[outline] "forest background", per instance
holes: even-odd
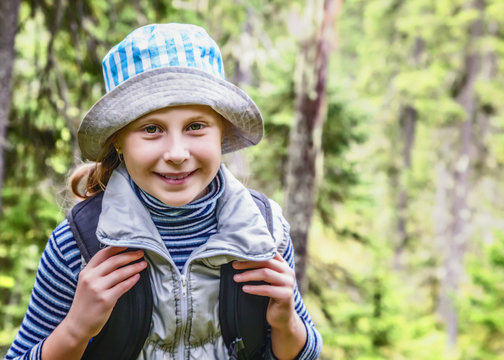
[[[306,216],[291,222],[297,233],[292,236],[307,266],[297,272],[307,306],[324,339],[323,359],[496,359],[504,357],[504,206],[502,202],[504,185],[504,0],[316,0],[312,1],[290,0],[171,0],[3,0],[0,7],[0,159],[0,347],[4,352],[14,337],[27,306],[39,258],[52,229],[62,220],[73,201],[64,188],[68,171],[81,161],[74,134],[84,113],[104,92],[100,63],[107,50],[137,26],[157,22],[190,22],[204,26],[221,46],[228,79],[244,88],[258,103],[265,120],[265,139],[257,146],[227,160],[248,186],[257,188],[285,206],[291,221],[298,213],[294,198],[300,198]],[[303,233],[309,230],[307,258],[303,256]],[[309,134],[303,146],[295,134]],[[301,186],[292,179],[312,181]]]

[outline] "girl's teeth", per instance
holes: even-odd
[[[168,179],[175,180],[184,179],[182,178],[186,177],[186,175],[182,175],[175,177],[165,175],[161,175],[164,177]]]

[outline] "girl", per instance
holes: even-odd
[[[83,156],[95,162],[76,169],[71,179],[72,192],[79,198],[86,199],[104,192],[96,235],[104,247],[85,265],[66,219],[53,232],[41,259],[29,307],[19,332],[5,359],[80,359],[88,345],[106,323],[118,299],[137,283],[143,270],[148,269],[154,299],[151,327],[138,359],[224,359],[229,357],[221,335],[218,313],[219,266],[232,260],[234,268],[247,270],[233,278],[236,282],[263,281],[267,284],[242,286],[245,293],[270,297],[266,317],[271,331],[264,358],[294,359],[314,359],[319,356],[322,342],[306,310],[295,283],[293,249],[286,222],[278,205],[272,202],[274,231],[272,237],[260,212],[247,190],[221,163],[221,155],[255,144],[262,138],[263,122],[258,108],[248,95],[224,79],[221,55],[217,45],[201,27],[184,24],[156,24],[137,29],[109,51],[102,62],[107,92],[88,112],[79,127],[78,140]],[[125,252],[128,247],[141,250]]]

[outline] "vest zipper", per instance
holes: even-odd
[[[187,274],[189,270],[189,266],[192,261],[218,255],[224,255],[233,256],[247,260],[253,260],[257,261],[270,259],[274,257],[275,253],[268,254],[264,254],[261,256],[247,256],[247,254],[230,251],[217,250],[201,252],[194,252],[190,255],[185,264],[182,272],[179,271],[168,251],[158,247],[145,246],[145,244],[124,242],[125,243],[100,241],[105,244],[112,246],[120,246],[133,247],[154,252],[159,255],[170,263],[174,270],[179,276],[179,289],[181,309],[181,336],[178,347],[179,359],[183,360],[185,355],[185,333],[187,325],[188,298],[187,297]],[[244,346],[242,339],[238,335],[232,343],[228,350],[234,349],[231,351],[238,353]]]
[[[188,299],[186,298],[187,294],[187,275],[191,262],[195,260],[217,255],[232,255],[250,260],[258,260],[257,258],[249,257],[242,254],[234,254],[233,252],[217,251],[208,251],[203,253],[199,253],[196,251],[191,254],[184,265],[182,272],[181,273],[170,258],[170,260],[176,272],[179,272],[180,276],[181,313],[182,320],[181,331],[181,337],[178,350],[179,355],[179,359],[183,360],[185,353],[185,334],[187,323],[187,305]],[[235,318],[232,322],[234,325],[236,337],[231,343],[227,350],[231,360],[238,360],[238,352],[245,348],[240,332],[238,322],[238,312],[236,306],[234,313],[230,315]],[[237,292],[238,287],[234,287],[233,297],[235,302],[238,295]],[[274,257],[274,253],[265,258],[267,259]]]
[[[180,300],[181,308],[181,337],[179,343],[179,350],[178,348],[179,359],[184,359],[185,353],[185,334],[187,322],[187,279],[185,273],[180,274],[180,294],[181,302]]]

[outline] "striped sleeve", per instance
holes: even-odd
[[[294,294],[295,304],[295,309],[305,325],[307,332],[307,340],[302,350],[298,355],[296,359],[307,360],[317,359],[320,355],[322,347],[322,337],[316,329],[307,310],[300,293],[297,284],[295,284]],[[288,232],[288,228],[285,228],[286,236],[288,240],[286,248],[282,255],[291,268],[294,269],[294,253],[292,241]]]
[[[81,264],[80,254],[66,219],[52,233],[41,258],[27,311],[17,334],[4,359],[28,360],[41,359],[41,349],[44,341],[65,317],[72,303],[77,283],[77,279]]]

